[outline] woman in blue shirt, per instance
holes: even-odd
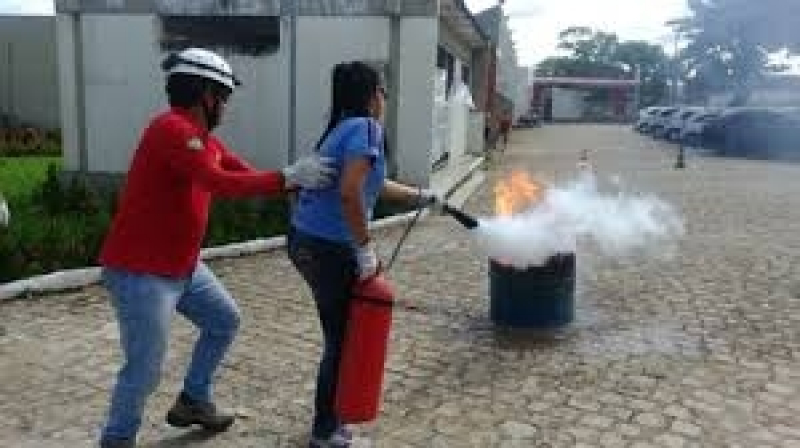
[[[380,266],[369,234],[368,225],[378,198],[402,201],[414,205],[430,205],[439,203],[437,197],[430,192],[387,180],[383,128],[381,123],[385,106],[385,91],[378,72],[364,63],[356,61],[337,65],[332,72],[332,102],[329,124],[316,146],[320,154],[331,158],[337,171],[337,179],[331,188],[300,191],[292,215],[288,249],[290,258],[311,289],[317,308],[323,332],[324,347],[318,373],[315,400],[315,415],[312,430],[311,447],[350,447],[351,435],[334,414],[334,399],[342,344],[347,321],[348,304],[355,281],[373,275]]]

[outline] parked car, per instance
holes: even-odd
[[[660,107],[647,107],[639,111],[639,115],[637,121],[634,126],[634,129],[639,132],[649,132],[649,129],[656,115],[662,108]]]
[[[755,108],[738,108],[728,110],[710,124],[703,129],[703,143],[714,149],[716,153],[721,155],[767,159],[783,159],[800,160],[800,115],[787,110]]]
[[[655,114],[654,118],[651,123],[647,132],[649,132],[654,138],[663,138],[668,125],[671,121],[673,116],[680,110],[678,107],[665,107]]]
[[[697,116],[701,115],[704,111],[704,109],[700,107],[684,107],[672,115],[662,132],[662,137],[670,141],[679,141],[681,133],[688,121]]]
[[[693,115],[687,119],[683,127],[680,131],[678,139],[683,144],[696,147],[703,146],[703,129],[720,116],[720,112],[717,110],[704,110],[703,112]]]

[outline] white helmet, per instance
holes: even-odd
[[[177,53],[173,53],[163,62],[162,67],[166,72],[168,76],[174,74],[188,74],[198,76],[215,81],[224,85],[232,90],[241,85],[241,83],[235,76],[229,64],[219,55],[211,51],[200,48],[188,48]]]

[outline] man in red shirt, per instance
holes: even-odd
[[[281,194],[295,187],[312,189],[327,187],[334,173],[329,161],[317,156],[307,157],[280,171],[257,171],[229,150],[211,132],[220,122],[227,99],[239,83],[227,62],[215,53],[203,49],[191,48],[168,57],[162,66],[167,74],[166,90],[171,109],[154,118],[143,134],[129,170],[119,206],[103,245],[100,257],[105,285],[109,289],[119,325],[124,364],[118,374],[100,444],[102,448],[125,448],[134,446],[147,398],[158,384],[166,351],[170,320],[176,310],[198,327],[200,332],[180,395],[167,415],[167,423],[179,427],[198,425],[208,431],[226,431],[234,421],[234,417],[217,409],[212,400],[213,375],[234,338],[240,321],[238,307],[228,292],[198,257],[206,229],[210,203],[213,196],[240,196]]]

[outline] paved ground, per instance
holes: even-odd
[[[487,319],[486,263],[470,245],[465,231],[445,216],[429,219],[415,230],[392,274],[402,298],[423,305],[423,311],[396,312],[383,415],[378,424],[366,429],[378,447],[535,447],[597,446],[614,447],[800,447],[800,212],[800,165],[690,157],[686,171],[673,170],[675,150],[614,126],[554,126],[516,133],[512,147],[489,172],[490,181],[468,202],[468,210],[488,213],[492,180],[510,166],[526,168],[543,179],[564,178],[573,172],[580,149],[588,148],[600,173],[619,174],[630,186],[659,195],[679,206],[689,225],[676,260],[623,265],[602,260],[585,250],[580,253],[577,322],[567,330],[553,335],[512,334],[494,329]],[[281,251],[215,262],[213,266],[239,299],[245,315],[242,333],[222,372],[217,394],[222,402],[236,404],[243,418],[231,432],[213,439],[164,427],[161,420],[176,391],[194,333],[182,320],[175,327],[165,379],[150,405],[141,438],[142,446],[260,447],[299,446],[306,434],[319,336],[311,299]],[[103,289],[93,288],[0,305],[0,447],[89,447],[104,413],[111,380],[118,363],[116,327]],[[393,228],[380,236],[387,251],[401,230]]]

